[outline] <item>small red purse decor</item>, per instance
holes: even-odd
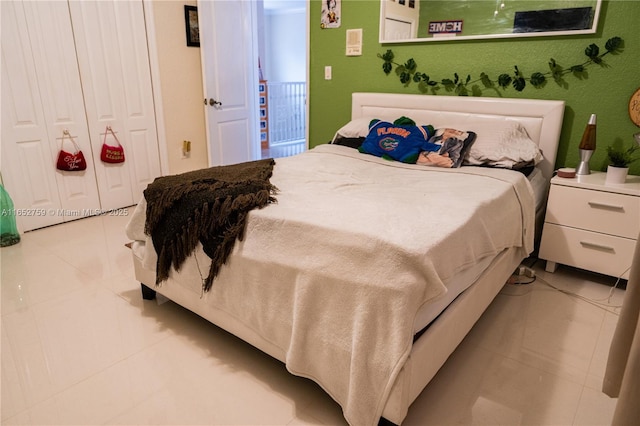
[[[68,130],[64,129],[63,134],[61,148],[57,158],[56,169],[63,171],[81,171],[86,170],[87,164],[84,156],[78,145],[71,136]],[[64,150],[64,143],[67,136],[72,143],[75,151],[72,153]]]
[[[103,143],[101,153],[101,160],[106,163],[121,163],[125,161],[124,150],[111,126],[107,126],[105,131]],[[117,146],[108,145],[106,142],[108,132],[111,134],[117,143]]]

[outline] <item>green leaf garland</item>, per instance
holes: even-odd
[[[479,78],[474,81],[470,74],[461,79],[458,73],[454,73],[452,78],[443,78],[439,80],[431,79],[428,74],[418,71],[418,65],[412,57],[403,64],[396,63],[394,53],[389,49],[383,54],[376,55],[384,61],[382,67],[385,74],[389,75],[394,70],[400,81],[403,85],[408,86],[412,82],[417,83],[420,91],[424,93],[430,90],[434,91],[442,87],[446,90],[462,96],[468,96],[471,91],[474,96],[481,96],[481,89],[475,84],[480,82],[485,89],[495,89],[496,85],[505,90],[511,86],[517,91],[523,91],[529,83],[536,88],[543,88],[549,78],[562,85],[566,85],[563,78],[566,74],[572,74],[578,78],[583,78],[587,68],[594,64],[604,65],[603,57],[611,53],[621,53],[625,43],[621,38],[616,36],[609,39],[605,44],[605,52],[600,53],[600,48],[595,44],[591,44],[585,48],[584,53],[588,58],[585,62],[565,68],[558,64],[556,60],[551,58],[548,63],[549,70],[545,72],[534,72],[528,78],[523,74],[516,64],[512,73],[502,73],[495,80],[485,73],[481,71]]]

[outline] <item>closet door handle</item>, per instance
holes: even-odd
[[[211,106],[215,106],[217,105],[222,106],[222,103],[213,99],[214,98],[209,98],[208,101],[205,97],[204,102],[204,104],[207,105],[207,103]]]

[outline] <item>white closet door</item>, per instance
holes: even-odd
[[[91,148],[85,112],[81,85],[68,6],[63,2],[24,2],[25,11],[32,47],[33,56],[37,64],[36,71],[40,85],[41,100],[52,150],[56,155],[55,160],[62,143],[63,131],[67,129],[88,160],[86,170],[81,172],[65,172],[56,170],[56,179],[62,210],[55,214],[64,216],[65,221],[95,214],[101,208],[96,181],[94,165],[91,159]],[[75,147],[66,137],[64,149],[71,152]]]
[[[147,45],[142,1],[115,1],[85,2],[74,1],[69,3],[76,44],[76,48],[84,95],[100,197],[103,209],[113,209],[137,203],[147,185],[160,175],[160,166]],[[111,165],[101,162],[100,153],[106,126],[112,126],[125,150],[125,162]]]
[[[60,209],[61,205],[57,190],[53,159],[40,100],[40,95],[24,12],[21,4],[12,2],[2,2],[1,24],[2,50],[2,127],[1,168],[5,187],[18,210],[33,211],[33,216],[17,216],[18,227],[23,231],[62,222],[63,218],[46,214],[49,209]],[[34,215],[43,209],[45,214]]]
[[[12,2],[2,2],[2,44],[2,132],[1,167],[5,186],[13,200],[16,209],[18,226],[23,231],[63,222],[63,216],[55,214],[63,207],[58,193],[55,166],[55,144],[50,141],[41,99],[40,85],[37,77],[27,21],[22,3]]]

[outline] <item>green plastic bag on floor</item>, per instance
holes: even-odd
[[[13,203],[9,195],[5,190],[3,185],[0,185],[0,247],[10,246],[16,244],[20,241],[20,235],[17,228]]]

